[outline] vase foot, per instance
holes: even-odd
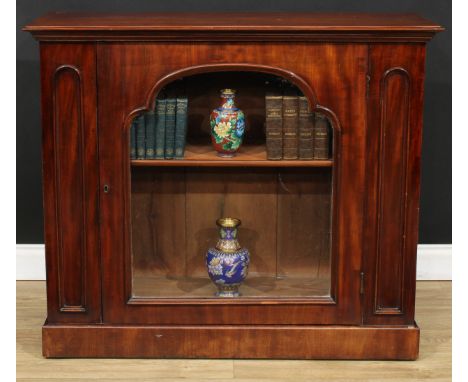
[[[240,285],[226,285],[222,286],[218,286],[218,291],[215,295],[218,297],[225,297],[230,298],[237,297],[241,296],[241,295],[238,289]]]
[[[231,158],[235,157],[235,154],[234,153],[230,154],[229,153],[225,154],[226,153],[219,153],[218,151],[217,155],[222,158]]]

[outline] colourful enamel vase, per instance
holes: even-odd
[[[240,296],[239,287],[247,275],[250,258],[249,251],[245,248],[241,248],[237,238],[238,228],[241,223],[240,219],[230,218],[221,218],[216,221],[219,228],[219,239],[215,248],[211,248],[207,251],[206,258],[207,269],[210,278],[218,289],[216,296],[223,297],[236,297]]]
[[[213,110],[210,116],[211,135],[212,143],[219,156],[224,157],[233,157],[241,145],[243,140],[245,124],[245,120],[243,112],[235,106],[234,102],[235,94],[235,90],[231,89],[223,89],[221,92],[221,106]]]

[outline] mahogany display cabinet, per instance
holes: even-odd
[[[43,177],[48,313],[43,329],[43,353],[45,357],[166,357],[215,358],[365,359],[417,359],[419,346],[419,329],[414,320],[424,73],[426,44],[442,27],[415,15],[317,14],[87,14],[51,13],[25,27],[40,43],[42,95]],[[275,81],[289,84],[307,98],[310,110],[327,118],[331,127],[329,160],[267,160],[265,144],[265,87]],[[157,95],[183,85],[188,99],[186,157],[178,160],[154,159],[133,161],[130,156],[130,127],[134,118],[153,109]],[[206,250],[217,241],[215,221],[223,215],[241,218],[240,242],[252,252],[249,273],[237,298],[218,298],[204,266]],[[235,158],[218,158],[209,141],[209,113],[216,105],[219,90],[228,86],[237,90],[237,103],[246,115],[245,141]]]

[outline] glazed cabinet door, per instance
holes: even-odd
[[[48,308],[48,323],[62,322],[81,323],[99,322],[101,318],[100,275],[99,263],[98,196],[99,178],[98,174],[96,74],[96,44],[57,44],[41,42],[41,76],[42,90],[44,207]]]
[[[100,188],[103,292],[103,321],[116,324],[242,325],[255,324],[356,324],[361,322],[361,270],[365,185],[366,105],[367,44],[255,43],[185,43],[110,43],[99,43],[97,51]],[[304,166],[265,163],[266,159],[240,166],[218,161],[201,167],[177,162],[130,161],[130,134],[133,121],[154,108],[156,97],[172,98],[171,87],[182,87],[188,96],[189,110],[188,139],[194,139],[191,150],[202,150],[210,145],[206,127],[210,108],[216,107],[217,93],[224,85],[237,88],[239,105],[246,115],[246,151],[252,137],[251,152],[255,152],[254,138],[262,138],[265,115],[265,84],[273,81],[265,76],[282,77],[298,87],[307,98],[311,109],[324,114],[332,124],[332,160]],[[238,298],[214,297],[215,288],[207,277],[203,254],[218,239],[215,222],[222,214],[242,219],[238,240],[252,252],[249,273]],[[199,136],[205,140],[200,146],[195,139]]]

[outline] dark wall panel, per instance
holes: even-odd
[[[318,0],[314,1],[306,0],[237,0],[233,2],[223,2],[215,0],[193,0],[163,1],[135,0],[40,0],[17,0],[17,243],[43,243],[41,170],[40,159],[41,141],[40,122],[39,55],[37,43],[29,34],[21,31],[21,27],[44,13],[51,11],[106,11],[111,12],[182,11],[297,11],[388,12],[415,12],[443,25],[448,30],[436,36],[428,45],[425,90],[424,129],[420,229],[420,243],[451,243],[451,54],[451,1],[447,0]]]

